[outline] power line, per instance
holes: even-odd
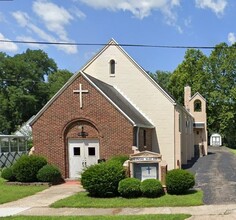
[[[68,42],[56,42],[38,41],[31,41],[13,40],[6,40],[0,39],[0,42],[4,43],[8,43],[27,44],[32,44],[51,45],[56,45],[75,46],[106,46],[109,44],[99,43],[86,43]],[[161,45],[143,44],[118,44],[118,46],[127,47],[139,47],[154,48],[158,48],[177,49],[214,49],[217,47],[213,46],[184,46],[166,45]],[[112,45],[112,44],[109,46],[117,46],[116,44]],[[227,48],[226,46],[225,48]]]

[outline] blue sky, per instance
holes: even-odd
[[[9,1],[4,0],[0,0],[0,40],[7,40],[36,41],[59,42],[94,43],[106,43],[113,37],[119,44],[139,44],[185,46],[214,46],[222,42],[226,42],[229,46],[236,41],[236,0],[26,0],[28,1],[18,0]],[[60,69],[67,69],[73,72],[78,71],[102,46],[69,46],[4,43],[0,42],[0,51],[11,55],[24,52],[27,48],[34,49],[43,49],[50,57],[54,59]],[[157,70],[172,71],[182,62],[186,49],[169,49],[134,47],[123,47],[145,70],[153,72]],[[206,54],[210,54],[208,50],[202,51]]]

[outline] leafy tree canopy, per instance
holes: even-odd
[[[192,49],[187,50],[183,62],[178,66],[174,72],[167,75],[159,71],[151,76],[172,94],[178,102],[183,104],[184,92],[184,86],[188,85],[192,87],[192,93],[199,92],[206,98],[207,102],[208,129],[209,133],[217,132],[224,136],[226,144],[232,147],[236,147],[236,79],[236,44],[229,46],[225,43],[221,43],[214,48],[209,56],[204,55],[200,50]]]
[[[25,122],[33,115],[34,115],[44,106],[51,96],[52,90],[55,92],[55,84],[62,85],[68,80],[68,70],[65,75],[64,80],[60,79],[60,84],[55,80],[51,83],[46,80],[51,77],[50,76],[59,72],[57,65],[53,59],[49,58],[47,54],[41,50],[33,50],[27,49],[24,53],[16,55],[12,57],[0,52],[0,106],[1,104],[0,113],[0,133],[9,134],[15,131],[17,127]]]

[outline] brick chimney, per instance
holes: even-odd
[[[189,86],[185,86],[184,89],[184,105],[187,110],[190,111],[189,101],[191,98],[191,87]]]

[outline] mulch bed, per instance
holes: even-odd
[[[9,181],[5,183],[8,185],[20,185],[25,186],[29,185],[34,186],[39,186],[41,185],[50,186],[48,187],[52,186],[52,183],[46,182],[13,182]]]

